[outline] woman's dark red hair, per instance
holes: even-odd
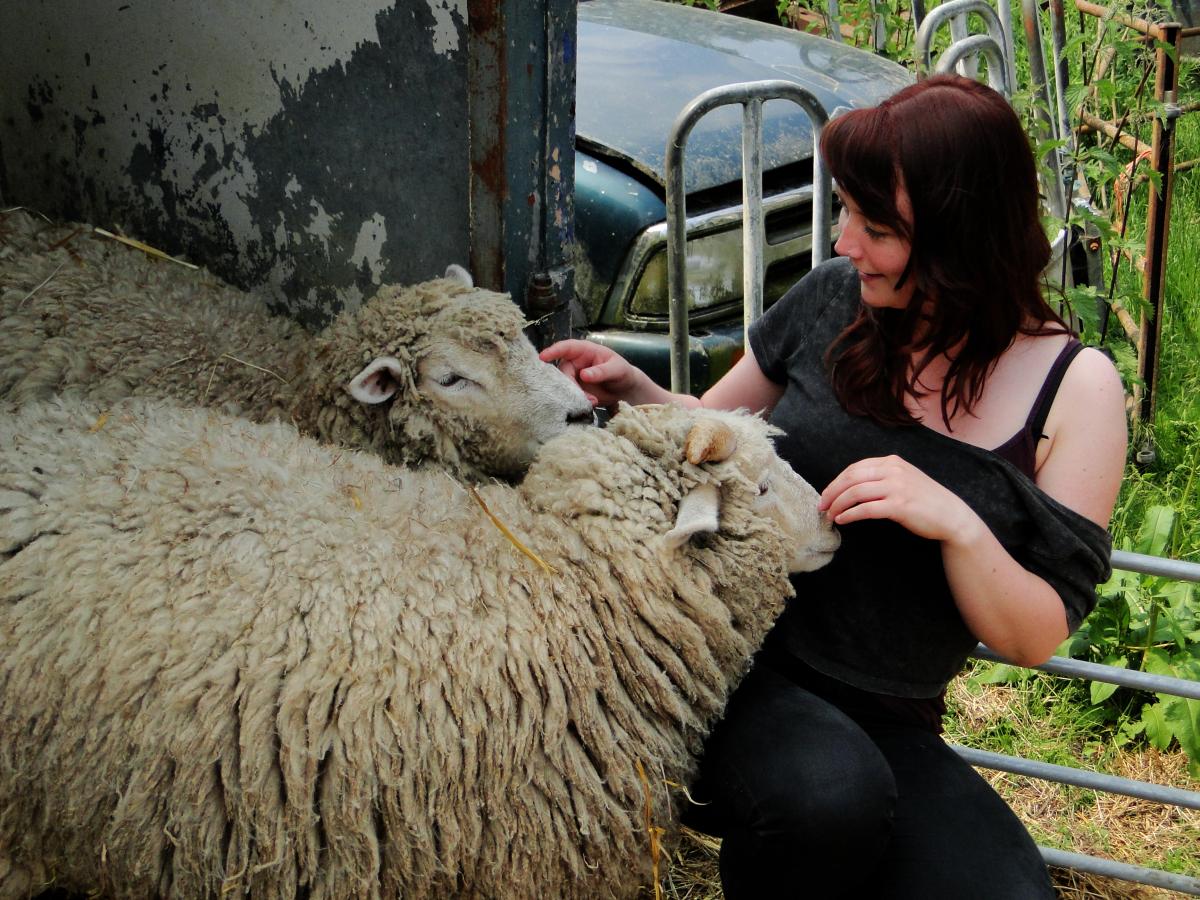
[[[1039,283],[1049,261],[1050,247],[1041,221],[1036,170],[1030,144],[1016,114],[1001,95],[979,82],[951,75],[937,75],[907,87],[875,107],[847,112],[828,123],[821,137],[821,151],[839,189],[847,193],[869,221],[892,229],[911,242],[911,255],[904,278],[915,281],[914,300],[903,310],[863,308],[830,349],[831,382],[846,410],[888,424],[912,424],[904,396],[921,396],[918,380],[924,362],[957,347],[942,390],[941,411],[946,424],[957,411],[970,412],[981,395],[986,375],[1017,334],[1068,330],[1060,317],[1046,303]],[[911,226],[897,209],[897,192],[903,186],[912,207]]]

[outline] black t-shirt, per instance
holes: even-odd
[[[1069,626],[1073,631],[1095,604],[1095,585],[1108,577],[1111,545],[1108,532],[1052,499],[1002,457],[918,425],[889,427],[847,413],[838,402],[829,383],[824,359],[827,348],[857,314],[861,298],[857,274],[846,259],[830,260],[806,276],[751,326],[750,345],[765,376],[786,387],[769,420],[786,433],[776,439],[777,450],[801,475],[820,491],[852,461],[895,453],[956,493],[976,511],[1011,555],[1027,569],[1050,583],[1063,599]],[[867,691],[912,698],[937,697],[977,643],[960,617],[946,581],[938,542],[917,537],[892,521],[876,520],[841,526],[842,544],[831,563],[816,571],[792,576],[796,594],[775,629],[771,640],[821,673]]]

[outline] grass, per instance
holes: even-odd
[[[1049,676],[1033,676],[1015,684],[988,684],[971,675],[985,676],[993,667],[982,663],[954,683],[948,699],[947,739],[964,745],[1156,783],[1193,788],[1183,755],[1112,740],[1112,724],[1102,711],[1089,705],[1085,686]],[[1017,813],[1040,845],[1186,874],[1200,873],[1200,812],[1006,773],[983,771],[985,777]],[[1061,897],[1150,898],[1179,897],[1179,893],[1061,871],[1056,879]]]

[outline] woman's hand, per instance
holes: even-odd
[[[861,459],[844,469],[821,493],[820,508],[836,524],[843,525],[867,519],[890,519],[920,537],[944,542],[973,541],[986,526],[961,498],[900,457],[894,456]]]
[[[783,393],[783,387],[769,380],[760,370],[752,352],[748,350],[728,372],[700,398],[687,394],[674,394],[657,385],[650,377],[608,347],[583,340],[563,340],[541,351],[540,358],[545,362],[557,362],[560,370],[580,386],[594,406],[614,407],[618,400],[633,404],[674,402],[689,407],[703,406],[712,409],[735,409],[744,407],[756,412],[769,413]]]
[[[587,341],[570,339],[558,342],[541,351],[540,358],[547,363],[557,362],[559,369],[578,384],[594,405],[609,407],[621,400],[632,403],[664,402],[674,396],[653,383],[650,378],[610,348]]]
[[[1069,632],[1062,600],[1048,583],[1017,563],[973,510],[961,498],[901,458],[890,456],[860,460],[847,467],[823,491],[819,506],[833,522],[843,525],[867,519],[891,519],[920,537],[940,542],[947,582],[960,614],[974,636],[1012,662],[1030,667],[1045,661]]]

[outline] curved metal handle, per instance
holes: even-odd
[[[762,104],[770,99],[792,100],[806,112],[813,125],[812,267],[828,258],[831,232],[832,194],[830,177],[819,155],[820,134],[829,116],[813,93],[785,79],[729,84],[706,91],[688,103],[674,121],[666,144],[665,173],[667,200],[667,255],[671,358],[671,391],[678,393],[690,392],[688,313],[686,277],[686,207],[683,170],[686,141],[696,123],[707,113],[721,106],[735,104],[743,105],[743,286],[744,320],[746,327],[762,313],[764,220],[762,206]]]

